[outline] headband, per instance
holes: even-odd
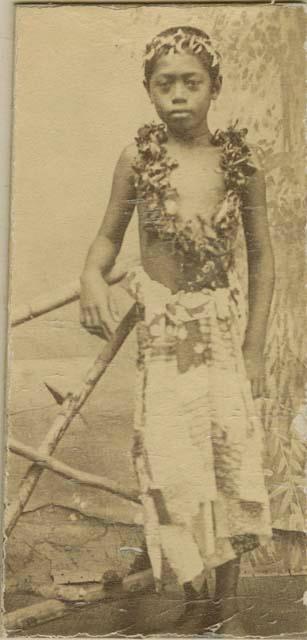
[[[211,67],[215,67],[220,64],[221,56],[217,50],[213,46],[211,40],[207,34],[202,35],[186,33],[179,27],[176,32],[170,35],[163,35],[154,37],[152,41],[146,46],[144,58],[144,64],[151,61],[155,57],[162,53],[168,54],[169,52],[176,53],[180,53],[183,51],[190,50],[194,55],[199,55],[204,52],[210,55],[212,59]]]

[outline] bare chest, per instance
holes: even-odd
[[[176,158],[178,165],[172,172],[170,178],[171,185],[176,191],[178,195],[179,213],[182,218],[188,220],[196,219],[200,217],[209,223],[214,213],[224,198],[225,192],[225,185],[223,173],[220,167],[219,156],[215,151],[212,154],[211,150],[207,153],[199,153],[183,154]]]

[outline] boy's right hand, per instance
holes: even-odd
[[[80,323],[89,333],[97,335],[103,339],[110,340],[114,332],[115,324],[110,305],[109,286],[99,273],[90,273],[82,276],[81,280],[80,301]]]

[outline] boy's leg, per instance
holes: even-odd
[[[206,578],[204,578],[202,584],[202,585],[199,591],[195,589],[192,583],[193,582],[187,582],[183,585],[185,597],[185,602],[188,603],[194,600],[205,600],[209,598],[209,594],[208,585]]]
[[[183,624],[192,616],[197,613],[197,609],[200,610],[200,605],[205,601],[209,599],[209,595],[208,584],[206,578],[204,578],[202,585],[199,591],[194,588],[192,582],[187,582],[183,584],[184,596],[184,608],[182,613],[176,623],[179,628],[182,623]]]
[[[227,633],[239,636],[245,635],[245,631],[242,622],[240,618],[237,594],[238,583],[240,574],[240,559],[239,557],[215,568],[216,570],[216,584],[212,616],[212,622],[208,620],[209,624],[221,625],[217,631],[218,633],[227,634]]]
[[[216,568],[216,576],[215,599],[217,601],[227,598],[233,599],[237,594],[237,590],[240,572],[240,556],[235,559],[227,562],[221,565]]]

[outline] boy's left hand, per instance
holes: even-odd
[[[247,346],[243,346],[243,354],[247,376],[251,384],[252,395],[254,399],[258,398],[264,395],[264,366],[263,355],[261,351],[260,352]]]

